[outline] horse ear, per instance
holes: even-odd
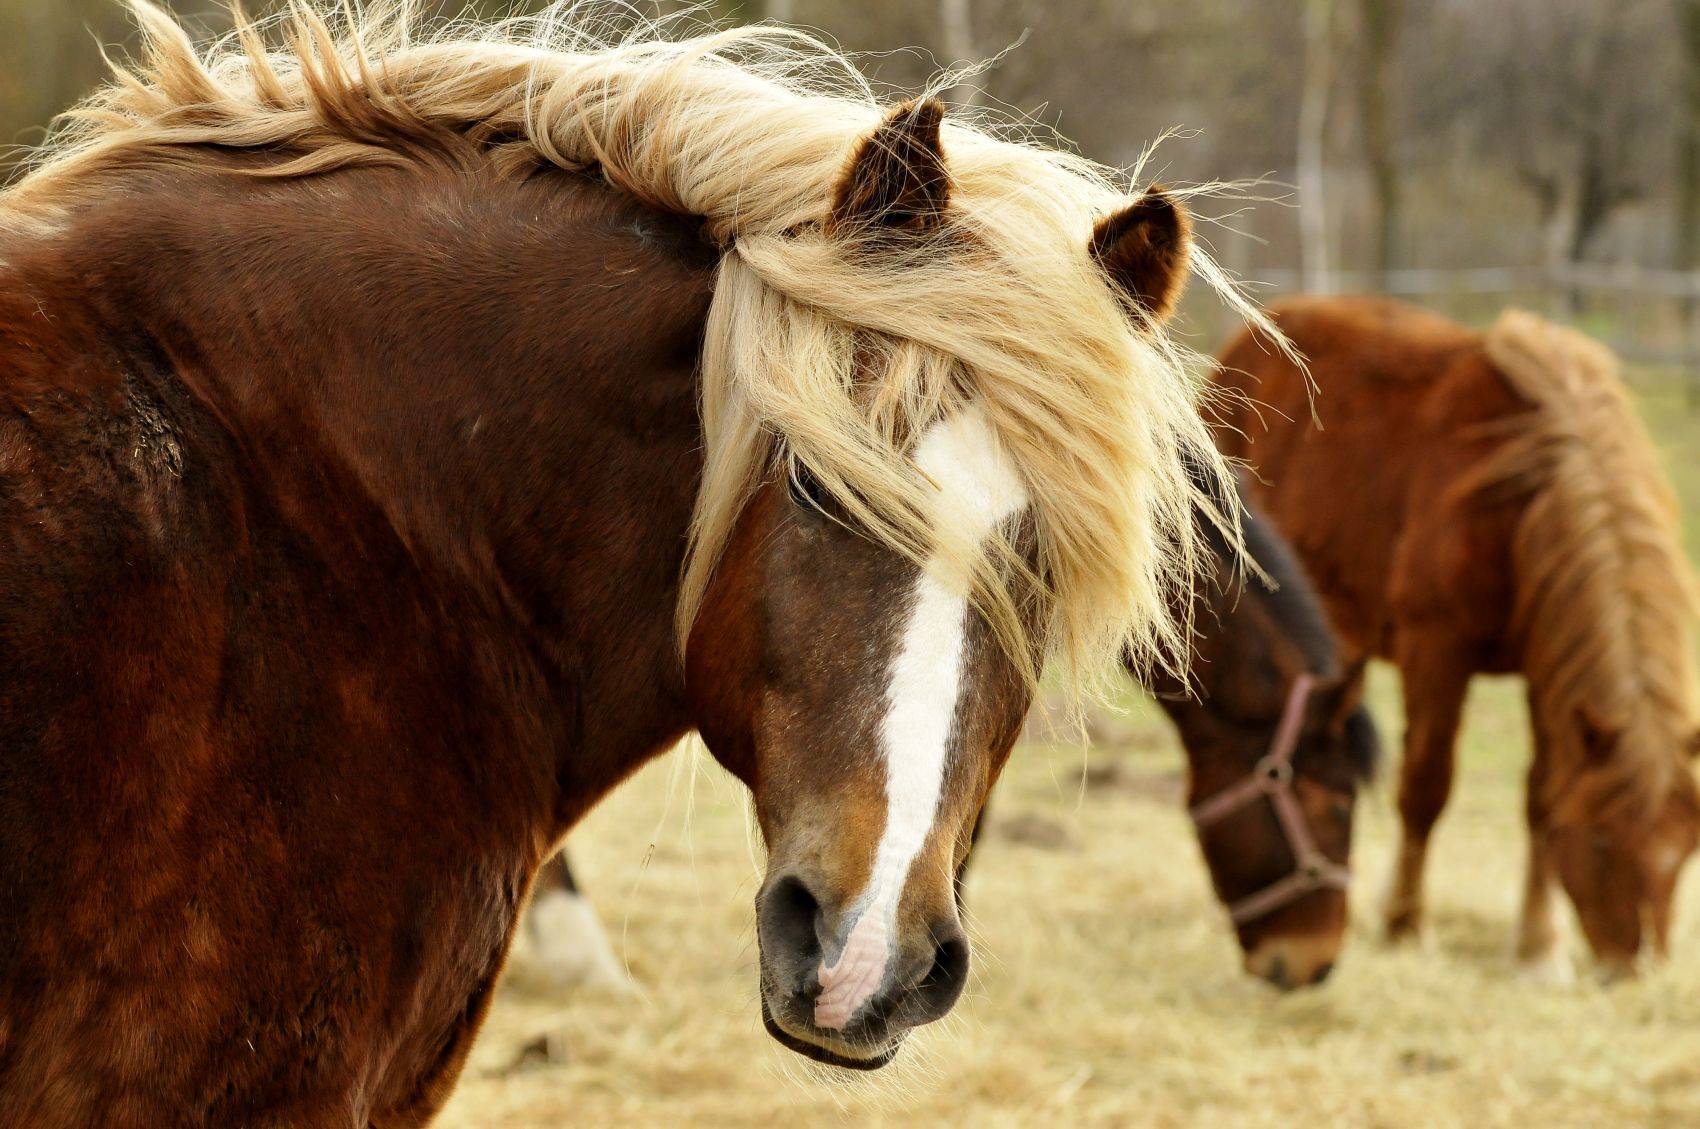
[[[834,196],[829,227],[834,231],[858,228],[926,232],[940,228],[951,190],[941,145],[942,104],[932,99],[905,102],[895,107],[875,131],[859,143]]]
[[[1159,186],[1152,185],[1138,201],[1096,223],[1090,246],[1091,254],[1110,276],[1154,321],[1161,322],[1172,313],[1186,282],[1193,224],[1187,212]]]

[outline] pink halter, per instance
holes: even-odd
[[[1228,905],[1230,920],[1238,926],[1268,914],[1319,888],[1347,889],[1350,881],[1350,870],[1326,857],[1316,846],[1294,790],[1292,763],[1308,699],[1316,681],[1310,673],[1301,673],[1293,683],[1270,748],[1247,777],[1189,809],[1196,827],[1201,831],[1267,795],[1295,859],[1294,871],[1271,885]]]

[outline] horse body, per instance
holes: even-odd
[[[5,529],[1,564],[9,811],[0,852],[5,891],[0,1113],[9,1124],[176,1123],[187,1106],[215,1125],[238,1113],[221,1102],[262,1078],[276,1123],[309,1123],[321,1112],[292,1104],[291,1088],[364,1117],[433,1103],[466,1049],[536,863],[590,800],[688,728],[671,615],[697,471],[694,362],[713,261],[685,226],[586,182],[507,184],[404,171],[329,175],[309,194],[255,182],[172,177],[76,216],[50,241],[4,244]],[[465,273],[476,277],[490,332],[465,340],[430,328]],[[365,283],[333,296],[319,281],[352,271]],[[226,235],[211,247],[198,233],[210,215]]]
[[[1441,620],[1449,649],[1466,651],[1473,669],[1498,673],[1516,669],[1515,649],[1507,645],[1510,584],[1508,545],[1518,510],[1510,504],[1477,515],[1470,540],[1487,552],[1469,553],[1455,533],[1448,492],[1460,466],[1473,464],[1494,451],[1496,442],[1480,426],[1520,411],[1518,399],[1480,367],[1480,338],[1433,315],[1391,303],[1298,299],[1275,308],[1282,325],[1299,326],[1313,346],[1305,358],[1317,375],[1325,430],[1283,425],[1255,426],[1243,441],[1230,433],[1243,417],[1230,417],[1220,434],[1224,448],[1253,462],[1252,494],[1274,517],[1324,595],[1333,622],[1360,650],[1391,655],[1399,627],[1407,621]],[[1221,382],[1283,413],[1308,402],[1308,390],[1286,377],[1290,366],[1274,362],[1246,363],[1256,343],[1238,340],[1223,351]],[[1375,536],[1315,506],[1307,510],[1288,499],[1302,490],[1323,491],[1321,480],[1307,487],[1302,473],[1325,470],[1334,476],[1325,486],[1334,511],[1378,519],[1398,536]],[[1340,474],[1343,466],[1376,468],[1374,473]],[[1388,427],[1397,425],[1401,442],[1388,443]],[[1265,470],[1278,470],[1280,482],[1267,481]]]
[[[1219,433],[1224,450],[1256,466],[1254,496],[1277,519],[1323,594],[1333,621],[1354,653],[1389,657],[1402,671],[1407,719],[1399,797],[1405,832],[1388,908],[1388,931],[1407,937],[1423,927],[1421,880],[1427,840],[1451,789],[1455,737],[1467,682],[1476,673],[1523,673],[1528,677],[1537,748],[1530,779],[1531,857],[1518,954],[1533,967],[1550,967],[1559,959],[1549,891],[1562,876],[1597,955],[1609,969],[1626,969],[1641,945],[1644,911],[1654,948],[1662,949],[1675,873],[1693,847],[1696,790],[1684,756],[1690,721],[1682,691],[1666,696],[1657,665],[1682,654],[1687,589],[1665,487],[1653,469],[1620,474],[1597,449],[1601,441],[1634,449],[1636,466],[1652,464],[1625,407],[1613,407],[1579,430],[1557,423],[1579,398],[1622,393],[1585,345],[1545,324],[1502,323],[1488,339],[1434,316],[1383,299],[1294,299],[1272,312],[1316,374],[1325,429],[1255,422],[1249,405]],[[1240,337],[1223,352],[1223,382],[1295,421],[1307,413],[1305,377],[1253,337]],[[1559,538],[1530,520],[1574,509],[1577,478],[1643,523],[1619,543],[1615,530],[1572,531]],[[1517,339],[1542,340],[1551,389],[1534,396],[1519,389],[1489,354]],[[1645,607],[1667,624],[1631,645],[1601,640],[1625,625],[1645,626]],[[1659,732],[1617,741],[1642,716]],[[1602,370],[1565,391],[1564,383],[1590,367]],[[1646,545],[1658,562],[1637,562]],[[1573,560],[1589,573],[1565,575]]]

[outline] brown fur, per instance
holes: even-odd
[[[0,737],[5,769],[0,837],[0,1122],[23,1125],[420,1124],[445,1095],[480,1021],[531,874],[558,836],[601,793],[689,727],[670,618],[695,476],[694,358],[713,268],[690,228],[572,177],[482,184],[423,168],[331,174],[302,189],[202,174],[153,178],[86,212],[54,242],[0,241],[0,434],[28,455],[0,480]],[[444,333],[439,304],[478,278],[485,332]]]
[[[1654,948],[1662,948],[1676,866],[1692,849],[1700,806],[1686,758],[1691,711],[1686,634],[1691,604],[1669,493],[1607,353],[1527,315],[1509,316],[1486,338],[1436,317],[1383,299],[1297,299],[1276,309],[1276,320],[1311,361],[1325,430],[1287,421],[1308,418],[1304,376],[1253,337],[1242,337],[1225,349],[1223,382],[1272,408],[1258,416],[1247,406],[1223,431],[1223,449],[1252,462],[1260,482],[1253,492],[1287,532],[1354,650],[1391,658],[1404,673],[1408,724],[1399,800],[1407,831],[1388,924],[1400,936],[1422,925],[1420,879],[1427,838],[1450,789],[1454,737],[1466,682],[1472,674],[1521,672],[1528,678],[1537,739],[1528,810],[1534,843],[1520,949],[1533,962],[1556,955],[1547,892],[1556,874],[1571,895],[1596,954],[1610,967],[1626,968],[1640,946],[1645,915]]]

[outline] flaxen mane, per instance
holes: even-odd
[[[236,33],[200,52],[174,20],[143,0],[131,0],[147,39],[142,60],[71,113],[30,174],[0,199],[0,223],[50,230],[56,215],[146,169],[172,165],[228,166],[254,176],[299,177],[360,164],[440,161],[521,177],[550,166],[595,174],[657,208],[698,218],[723,252],[701,363],[706,460],[679,611],[681,628],[690,625],[719,552],[749,492],[780,463],[806,469],[875,536],[916,560],[930,559],[970,585],[1007,648],[1033,674],[1020,608],[1037,597],[1049,608],[1052,649],[1076,674],[1109,669],[1125,645],[1144,660],[1175,653],[1185,627],[1172,618],[1201,563],[1190,513],[1206,500],[1182,471],[1183,452],[1202,462],[1209,480],[1225,473],[1199,417],[1183,354],[1122,297],[1086,252],[1094,220],[1130,202],[1116,175],[1072,154],[996,136],[987,128],[947,121],[944,135],[951,185],[950,223],[942,237],[904,251],[868,232],[825,232],[821,223],[851,151],[882,117],[867,83],[843,56],[801,33],[763,26],[668,42],[647,25],[615,34],[570,6],[533,20],[430,30],[402,3],[321,11],[305,0],[275,27],[238,17]],[[1040,549],[1037,577],[1021,565],[1004,535],[976,546],[929,516],[929,487],[906,456],[905,445],[943,411],[965,400],[979,400],[1027,482]],[[1214,284],[1221,274],[1196,250],[1192,265]]]
[[[1624,805],[1628,815],[1654,811],[1686,764],[1683,752],[1694,717],[1690,626],[1695,610],[1691,576],[1680,545],[1677,500],[1658,464],[1655,447],[1633,408],[1615,355],[1587,337],[1526,312],[1509,311],[1487,332],[1487,357],[1533,409],[1516,420],[1508,444],[1469,483],[1470,490],[1512,491],[1527,498],[1513,546],[1516,594],[1512,628],[1524,649],[1524,661],[1541,727],[1557,742],[1551,785],[1560,812],[1577,803]],[[1615,734],[1596,789],[1574,790],[1586,756],[1573,721],[1580,716],[1605,735]]]

